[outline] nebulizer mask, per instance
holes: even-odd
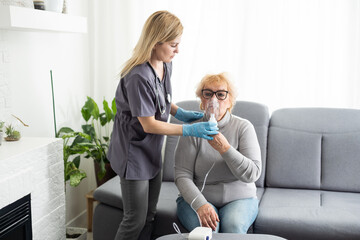
[[[215,98],[214,98],[207,102],[207,103],[205,107],[205,112],[206,118],[207,118],[209,122],[213,122],[217,123],[217,120],[219,116],[219,103],[217,99]]]

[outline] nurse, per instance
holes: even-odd
[[[201,122],[193,124],[183,124],[185,125],[166,123],[170,114],[179,120],[188,123],[203,117],[203,113],[184,110],[171,102],[172,90],[170,81],[172,70],[172,58],[178,53],[183,27],[179,19],[168,11],[157,11],[150,16],[145,23],[139,40],[134,49],[132,57],[128,60],[121,72],[121,79],[117,88],[115,97],[117,109],[108,154],[108,158],[114,171],[120,176],[124,215],[116,235],[115,239],[122,240],[150,239],[157,204],[161,185],[161,151],[163,140],[163,135],[191,136],[212,139],[211,135],[218,134],[216,123]]]

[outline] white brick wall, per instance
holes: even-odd
[[[0,209],[26,195],[31,193],[32,224],[34,240],[42,240],[46,239],[53,240],[60,240],[65,239],[65,200],[64,177],[63,152],[62,139],[46,138],[29,138],[23,137],[17,142],[4,142],[0,149]]]
[[[10,54],[6,46],[7,46],[4,35],[4,32],[0,30],[0,120],[3,120],[9,115],[10,111],[11,104],[9,82],[10,82],[8,74],[9,70],[10,56]]]

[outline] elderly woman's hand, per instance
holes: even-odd
[[[212,135],[213,139],[214,140],[208,140],[209,144],[216,150],[221,154],[225,153],[231,146],[227,140],[224,135],[219,132],[217,135]]]
[[[202,227],[207,227],[212,228],[213,231],[215,231],[217,226],[217,222],[219,222],[220,221],[218,215],[211,204],[208,203],[201,206],[201,207],[197,209],[197,213],[199,217],[200,221]]]

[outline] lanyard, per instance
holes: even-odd
[[[159,84],[161,84],[157,82],[158,77],[155,71],[152,67],[148,61],[148,64],[152,70],[153,73],[155,78],[154,82],[155,86],[155,90],[156,100],[159,110],[162,116],[166,111],[166,103],[164,107],[161,106],[160,101],[158,85]],[[166,98],[165,98],[168,103],[172,102],[171,101],[171,96],[168,92],[167,94],[166,82],[164,82],[164,87]],[[165,70],[165,77],[166,79],[166,68],[164,68]],[[163,80],[166,81],[165,79]]]

